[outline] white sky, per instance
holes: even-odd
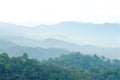
[[[38,23],[43,24],[47,23],[48,24],[60,22],[65,21],[76,21],[89,22],[100,23],[107,22],[120,23],[120,0],[0,0],[0,21],[5,22],[10,22],[20,24],[29,24]]]

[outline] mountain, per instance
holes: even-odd
[[[16,46],[16,44],[6,40],[0,40],[0,48],[2,49],[11,47]]]
[[[4,53],[4,52],[9,54],[11,56],[19,56],[23,54],[24,53],[28,53],[28,55],[32,58],[36,58],[40,60],[45,59],[47,59],[51,57],[56,57],[60,56],[60,55],[65,53],[65,54],[69,52],[69,51],[66,50],[61,48],[54,48],[56,47],[52,48],[47,48],[37,47],[23,46],[22,46],[10,41],[4,40],[0,40],[0,53]]]
[[[88,44],[91,45],[112,47],[120,47],[120,41],[119,43],[120,37],[119,39],[120,31],[120,24],[114,23],[95,24],[91,23],[87,23],[73,22],[61,22],[61,23],[50,25],[41,25],[30,27],[26,26],[22,26],[13,24],[3,23],[0,24],[0,30],[1,34],[0,35],[3,36],[3,35],[10,36],[8,35],[13,36],[21,36],[27,38],[35,39],[39,40],[40,39],[44,39],[51,38],[61,40],[72,42],[77,44],[88,45]]]
[[[49,48],[53,49],[62,49],[63,51],[63,53],[67,51],[74,52],[78,51],[85,54],[93,54],[91,55],[96,54],[101,56],[105,56],[108,57],[112,59],[117,59],[115,58],[119,59],[120,48],[109,48],[96,46],[90,45],[79,45],[74,43],[68,42],[61,40],[54,39],[50,38],[43,40],[35,40],[29,39],[22,37],[14,37],[11,39],[12,38],[6,39],[10,41],[7,41],[11,43],[8,43],[12,45],[9,45],[9,47],[11,47],[12,48],[8,48],[8,46],[5,46],[5,45],[2,41],[1,44],[4,44],[0,46],[3,48],[7,48],[9,49],[5,51],[8,51],[10,53],[14,53],[14,55],[18,52],[20,54],[26,52],[33,53],[38,51],[39,50],[35,48],[37,48],[41,49],[41,48],[45,49],[49,49]],[[59,53],[59,50],[58,51],[58,55],[56,54],[53,55],[53,53],[50,53],[51,54],[51,57],[55,55],[56,56],[58,56],[62,53]],[[27,47],[28,49],[26,49],[26,51],[22,48],[26,47],[25,48]],[[14,48],[16,49],[17,48],[16,52],[15,50],[14,52]],[[29,49],[30,48],[31,48],[30,50],[32,51],[28,51]],[[1,50],[2,52],[6,50]],[[12,44],[13,42],[15,44]],[[56,51],[55,53],[57,53]],[[50,56],[49,54],[48,55]]]
[[[119,46],[120,40],[119,36],[120,34],[120,24],[112,24],[110,23],[100,24],[84,23],[74,22],[62,22],[62,23],[51,25],[40,25],[32,27],[22,26],[17,25],[13,24],[0,23],[0,53],[4,53],[0,55],[0,75],[1,73],[0,79],[3,80],[12,80],[16,79],[21,80],[38,80],[36,79],[45,80],[119,80],[120,78],[119,76],[120,72],[120,60],[118,60],[120,55],[120,44]],[[111,60],[107,58],[103,57],[106,56],[111,58],[115,58],[115,60]],[[36,59],[28,59],[27,52],[30,58],[34,58]],[[37,59],[42,60],[41,62],[34,60]],[[105,55],[101,57],[96,56],[99,55]],[[6,53],[7,53],[11,56],[9,57]],[[80,54],[79,52],[83,53],[85,54]],[[42,59],[47,59],[49,60],[44,60]],[[93,54],[97,54],[98,55],[93,55]],[[110,47],[115,47],[113,48]],[[71,53],[68,52],[73,52]]]
[[[47,59],[51,57],[57,57],[61,55],[62,54],[67,54],[69,51],[66,50],[61,48],[48,48],[34,47],[25,46],[21,46],[12,42],[4,40],[0,40],[0,53],[4,53],[4,52],[9,54],[11,56],[19,56],[23,54],[24,53],[28,53],[28,54],[31,58],[35,58],[40,60],[45,59]]]
[[[119,56],[120,50],[120,37],[119,39],[120,31],[120,24],[114,23],[96,24],[89,23],[71,22],[64,22],[60,23],[51,25],[39,25],[31,27],[27,26],[23,26],[14,24],[4,23],[0,23],[0,30],[1,34],[0,35],[0,39],[3,39],[11,42],[16,44],[20,46],[36,47],[49,48],[62,48],[66,50],[73,51],[79,51],[86,54],[94,54],[103,55],[112,58],[120,58]]]
[[[25,47],[21,46],[23,47],[19,46],[15,46],[17,47],[12,47],[5,49],[4,48],[4,52],[8,53],[10,56],[19,56],[23,54],[24,53],[28,53],[28,54],[30,58],[34,58],[40,60],[47,59],[51,57],[54,58],[54,57],[58,57],[62,54],[66,54],[70,51],[68,51],[64,49],[54,48],[45,48],[47,49],[38,47],[36,48],[31,47],[27,47],[23,46]]]

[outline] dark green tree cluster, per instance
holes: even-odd
[[[91,55],[86,55],[82,54],[79,52],[73,52],[75,53],[64,54],[62,55],[58,58],[50,58],[46,61],[43,61],[44,63],[49,64],[57,65],[63,67],[67,67],[77,69],[75,70],[86,69],[86,70],[89,69],[93,68],[98,69],[107,69],[110,68],[108,69],[116,68],[120,66],[120,60],[115,59],[117,60],[111,60],[107,58],[103,57],[105,56],[100,57],[96,55],[93,55],[89,56]]]
[[[10,57],[5,53],[1,54],[0,55],[0,80],[73,80],[71,76],[69,71],[66,69],[61,68],[56,66],[50,65],[45,65],[38,61],[34,59],[29,59],[26,53],[25,52],[22,56],[16,57]]]
[[[120,61],[116,59],[117,60],[113,60],[107,59],[104,57],[99,57],[96,55],[91,56],[89,55],[84,55],[77,52],[78,53],[71,53],[67,55],[61,55],[61,57],[52,59],[52,58],[45,61],[41,61],[41,62],[35,59],[31,59],[27,57],[29,56],[25,53],[21,56],[15,57],[9,57],[6,53],[0,54],[0,80],[120,80]]]
[[[69,70],[73,70],[74,71],[74,75],[73,76],[75,77],[74,80],[120,80],[120,60],[111,60],[107,58],[103,57],[105,56],[100,57],[96,55],[84,55],[79,52],[75,52],[75,53],[64,54],[60,56],[62,57],[56,58],[51,58],[46,61],[43,61],[44,64],[50,64],[58,66],[69,69]]]

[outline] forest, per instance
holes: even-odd
[[[120,80],[120,0],[0,0],[0,80]]]
[[[7,53],[1,53],[0,56],[0,80],[120,80],[120,60],[117,59],[113,60],[107,58],[103,56],[92,55],[82,54],[79,52],[74,52],[67,54],[63,54],[59,57],[55,58],[50,58],[47,60],[43,60],[39,61],[39,60],[33,58],[29,58],[28,54],[26,53],[25,53],[21,56],[14,57],[10,57]]]

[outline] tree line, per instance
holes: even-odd
[[[120,61],[116,59],[117,60],[112,60],[108,59],[103,56],[104,57],[99,57],[96,55],[91,56],[89,55],[84,55],[78,52],[74,52],[76,53],[72,53],[60,55],[62,56],[58,58],[51,58],[47,60],[41,61],[37,61],[39,60],[29,58],[27,54],[25,53],[21,56],[15,57],[11,57],[6,53],[4,53],[0,54],[0,80],[120,80]]]

